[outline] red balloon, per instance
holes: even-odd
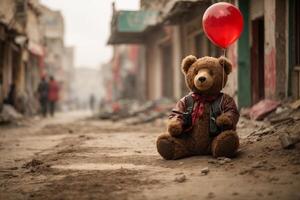
[[[204,31],[208,38],[216,45],[222,48],[226,48],[240,37],[243,27],[243,18],[241,13],[239,9],[230,3],[221,2],[212,5],[206,10],[203,16],[202,23]]]

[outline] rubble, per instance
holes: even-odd
[[[287,133],[281,133],[279,137],[279,138],[281,142],[282,147],[285,149],[289,149],[294,148],[295,144],[299,143],[300,141],[300,134],[296,135],[294,135],[294,136]]]
[[[265,160],[263,161],[259,161],[255,163],[250,167],[254,169],[260,169],[269,171],[267,170],[273,170],[277,168],[273,165],[269,163]]]
[[[117,121],[123,121],[128,125],[135,125],[147,123],[166,117],[170,112],[174,105],[174,102],[168,99],[160,99],[160,100],[145,102],[147,103],[139,104],[134,101],[121,101],[119,108],[119,109],[115,110],[113,109],[104,111],[99,114],[99,118],[102,119]]]
[[[206,167],[202,169],[201,170],[201,175],[203,176],[208,174],[209,173],[209,169],[210,168]]]
[[[186,180],[186,176],[184,174],[176,177],[175,177],[174,181],[180,183],[187,181]]]
[[[28,169],[32,167],[36,167],[40,165],[45,164],[41,161],[36,159],[32,159],[30,162],[26,163],[21,167],[24,168]]]
[[[280,104],[280,102],[272,100],[266,99],[264,100],[263,100],[254,105],[250,110],[249,114],[251,119],[254,120],[263,120],[267,115],[273,111],[277,110],[276,109]]]
[[[22,119],[23,116],[19,113],[10,105],[4,104],[2,110],[0,114],[0,124],[3,123],[8,123],[15,122],[21,119]]]
[[[296,109],[300,108],[300,99],[297,100],[290,104],[290,106],[292,109]]]

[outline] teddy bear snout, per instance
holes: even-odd
[[[206,77],[202,76],[198,78],[198,82],[199,81],[202,83],[206,81]]]
[[[194,83],[197,89],[201,91],[204,91],[208,89],[212,86],[213,82],[213,80],[211,76],[210,75],[207,70],[200,70],[197,75],[196,75],[194,79]]]

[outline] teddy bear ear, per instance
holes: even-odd
[[[197,58],[195,56],[191,55],[190,55],[186,57],[182,60],[181,69],[182,67],[182,71],[185,75],[186,74],[188,70],[193,63],[197,61]]]
[[[231,73],[232,69],[232,65],[231,61],[223,56],[222,56],[218,59],[219,61],[219,62],[224,68],[224,70],[227,75]]]

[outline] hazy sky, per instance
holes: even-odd
[[[106,45],[110,32],[110,22],[112,13],[112,9],[111,5],[114,0],[42,0],[40,2],[54,10],[61,10],[65,18],[65,44],[75,46],[76,55],[75,62],[75,66],[99,67],[100,63],[107,62],[110,58],[112,54],[111,48]],[[117,9],[124,9],[135,10],[139,8],[139,0],[115,0]]]

